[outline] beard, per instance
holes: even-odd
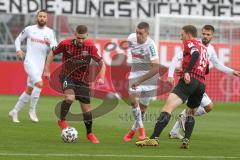
[[[202,39],[202,43],[205,45],[207,45],[211,42],[210,41],[206,39]]]
[[[44,21],[37,21],[38,25],[41,27],[45,26],[46,24],[46,22]]]

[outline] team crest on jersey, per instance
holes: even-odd
[[[145,53],[144,52],[143,48],[141,48],[140,51],[141,54]]]

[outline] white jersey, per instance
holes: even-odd
[[[57,42],[53,30],[45,26],[43,28],[39,28],[38,25],[33,25],[25,28],[18,36],[15,41],[16,52],[17,51],[21,50],[21,41],[22,41],[27,38],[27,48],[24,62],[25,70],[27,66],[31,67],[32,72],[34,72],[37,74],[42,74],[44,67],[45,62],[47,55],[51,48],[57,45]],[[50,45],[49,46],[46,42],[47,39],[50,43]]]
[[[138,44],[137,41],[136,33],[133,33],[129,35],[128,39],[127,39],[130,44],[130,50],[132,58],[131,67],[131,71],[129,77],[130,78],[138,77],[141,76],[149,71],[151,67],[152,61],[152,60],[159,59],[159,55],[158,55],[154,41],[149,37],[147,38],[146,42],[142,44]]]
[[[215,67],[220,71],[225,72],[223,73],[229,74],[233,73],[233,70],[231,68],[227,67],[221,63],[217,57],[217,56],[216,52],[214,48],[211,44],[208,44],[207,49],[207,55],[209,60],[213,65]],[[178,53],[173,57],[171,64],[169,68],[168,75],[168,77],[173,77],[174,73],[174,71],[178,63],[179,62],[183,60],[183,53],[182,51]]]

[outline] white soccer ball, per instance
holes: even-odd
[[[76,142],[78,138],[78,134],[77,130],[73,127],[68,127],[64,129],[63,128],[61,135],[62,140],[67,143],[71,143]]]

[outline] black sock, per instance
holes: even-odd
[[[160,136],[160,135],[162,131],[167,125],[171,117],[171,114],[170,114],[166,112],[161,112],[159,117],[155,125],[154,131],[151,137],[150,138],[152,139]]]
[[[87,134],[91,133],[92,131],[92,116],[91,112],[86,112],[84,113],[83,114],[85,127],[86,127]]]
[[[62,100],[61,107],[60,116],[60,120],[65,120],[65,118],[69,110],[72,103],[73,102],[71,102],[64,100],[63,102]]]
[[[189,140],[192,133],[195,123],[195,121],[194,117],[190,116],[188,116],[187,118],[186,116],[185,127],[185,137],[183,138],[188,138]]]

